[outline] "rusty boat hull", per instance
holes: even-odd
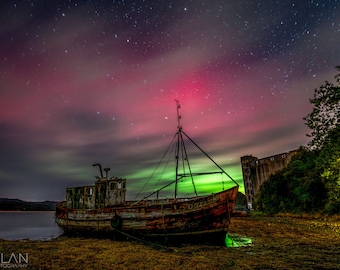
[[[61,228],[67,233],[75,233],[79,234],[86,233],[94,234],[97,233],[133,235],[139,237],[175,236],[196,235],[224,233],[228,230],[231,216],[238,191],[238,186],[210,195],[183,199],[145,200],[137,202],[131,201],[127,201],[123,204],[110,207],[87,209],[73,209],[67,207],[67,201],[58,203],[56,207],[55,219],[57,224]]]
[[[115,177],[109,178],[108,174],[109,168],[102,169],[101,164],[92,164],[99,167],[100,177],[96,175],[96,180],[94,185],[66,188],[66,201],[56,204],[55,222],[67,233],[84,233],[91,234],[100,233],[130,236],[145,237],[179,236],[183,241],[184,236],[193,236],[225,233],[228,229],[231,217],[238,192],[238,183],[228,174],[201,148],[183,131],[180,121],[181,117],[179,113],[180,104],[176,99],[178,124],[175,135],[152,176],[158,175],[163,176],[173,153],[175,158],[174,174],[166,180],[168,184],[156,190],[139,201],[126,201],[126,179]],[[207,183],[212,174],[226,175],[234,182],[235,186],[224,191],[224,182],[222,179],[223,191],[205,196],[198,196],[193,177],[203,177]],[[197,165],[194,172],[190,165],[184,140],[185,139],[217,167],[216,171],[202,172]],[[178,182],[189,178],[192,183],[195,196],[190,198],[178,198]],[[169,192],[165,189],[172,185],[175,187],[172,199],[159,199],[161,195],[169,196]],[[136,198],[138,197],[151,179],[151,176],[145,183],[141,191],[137,194]],[[161,171],[160,164],[165,165]],[[157,199],[149,199],[155,195]],[[106,174],[104,177],[103,170]]]

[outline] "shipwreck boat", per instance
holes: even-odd
[[[130,201],[126,200],[126,179],[115,177],[108,178],[109,168],[104,168],[105,176],[99,163],[94,165],[99,167],[101,177],[97,177],[94,185],[66,188],[66,201],[60,202],[56,205],[55,219],[57,224],[67,233],[91,233],[120,234],[142,238],[151,237],[162,237],[181,236],[180,240],[187,236],[203,236],[215,234],[225,236],[229,226],[238,190],[238,184],[205,152],[183,131],[180,123],[179,104],[177,100],[177,106],[178,128],[173,140],[176,160],[175,176],[170,183],[144,197],[143,199]],[[194,182],[195,176],[206,177],[215,173],[226,175],[231,179],[233,187],[216,193],[200,196],[197,193]],[[203,172],[198,173],[192,172],[184,143],[184,137],[203,153],[220,170],[213,172]],[[194,187],[195,196],[188,198],[179,198],[177,190],[179,182],[186,178],[190,178]],[[161,200],[158,195],[162,190],[171,186],[175,186],[174,197]],[[184,165],[186,169],[182,172]]]

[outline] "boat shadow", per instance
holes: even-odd
[[[127,242],[138,243],[142,244],[158,249],[163,249],[167,250],[172,247],[178,248],[180,247],[192,245],[197,246],[217,246],[221,247],[226,245],[225,242],[227,232],[220,232],[212,234],[195,234],[176,236],[171,235],[157,236],[144,236],[132,235],[124,233],[110,232],[111,233],[95,232],[81,232],[83,233],[77,232],[65,232],[57,238],[74,238],[95,239],[99,240],[104,239],[108,239],[113,241],[122,242]]]

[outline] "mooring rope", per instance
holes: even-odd
[[[114,230],[123,235],[130,238],[135,240],[139,242],[141,242],[147,245],[156,247],[162,249],[163,249],[170,252],[176,252],[176,249],[168,247],[164,245],[158,244],[148,241],[147,241],[143,239],[129,234],[115,228],[113,228]]]

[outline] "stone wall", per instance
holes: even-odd
[[[296,154],[297,150],[292,150],[292,151],[261,158],[260,159],[251,155],[241,157],[241,163],[244,183],[246,200],[248,209],[253,209],[253,200],[260,187],[263,183],[269,179],[270,175],[274,174],[278,171],[286,167],[290,160],[293,155]]]

